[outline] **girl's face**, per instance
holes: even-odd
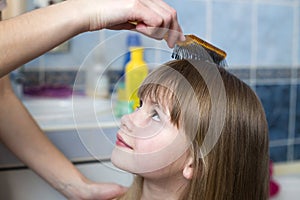
[[[170,120],[170,114],[168,109],[160,104],[152,101],[148,98],[144,99],[141,99],[141,103],[139,108],[131,114],[123,116],[121,120],[121,127],[117,134],[116,146],[112,154],[112,162],[118,167],[126,171],[138,174],[153,172],[166,167],[172,164],[172,168],[176,169],[181,166],[186,156],[186,152],[188,145],[188,143],[184,132],[179,130],[176,125],[172,124]]]

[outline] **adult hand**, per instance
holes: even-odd
[[[65,191],[63,192],[68,199],[71,200],[104,200],[113,199],[120,196],[124,193],[126,192],[127,188],[121,186],[116,184],[108,183],[97,183],[91,182],[89,181],[88,183],[83,185],[74,187],[75,186],[69,186],[72,188],[67,188],[68,186],[66,188],[67,192]]]
[[[96,0],[80,1],[77,2],[85,4],[80,7],[85,11],[82,12],[88,12],[88,14],[85,13],[81,16],[86,16],[88,21],[86,24],[90,24],[88,28],[91,31],[105,28],[115,30],[127,29],[128,30],[134,29],[139,32],[155,39],[165,39],[169,47],[173,48],[177,41],[184,41],[185,39],[177,19],[177,15],[176,11],[162,0]]]

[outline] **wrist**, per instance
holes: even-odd
[[[63,180],[64,181],[60,180],[60,181],[53,184],[54,188],[68,199],[70,200],[85,199],[86,199],[84,196],[84,191],[88,191],[89,189],[89,181],[88,181],[79,173],[80,174],[73,176],[71,179]]]
[[[73,21],[79,29],[79,33],[90,31],[99,30],[103,28],[100,24],[96,21],[100,19],[100,17],[96,15],[101,13],[101,9],[99,8],[98,8],[100,3],[101,6],[101,2],[96,2],[89,0],[69,0],[65,2],[69,2],[73,15]],[[97,10],[95,10],[95,3],[97,3]]]
[[[78,0],[70,0],[62,2],[66,8],[65,14],[66,13],[68,13],[69,19],[69,25],[76,28],[75,29],[76,34],[82,33],[90,30],[89,27],[89,16],[85,13],[84,12],[87,3],[86,1]]]

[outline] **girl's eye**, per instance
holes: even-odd
[[[160,121],[160,118],[157,112],[155,111],[154,111],[151,117],[154,121]]]

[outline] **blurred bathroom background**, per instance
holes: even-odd
[[[165,0],[177,10],[178,18],[185,34],[194,34],[219,47],[227,52],[228,69],[246,82],[256,91],[262,102],[266,112],[269,125],[270,139],[270,154],[272,161],[276,163],[296,161],[300,161],[300,46],[300,0],[187,0],[183,1]],[[75,37],[56,49],[30,62],[12,74],[12,79],[21,92],[20,96],[26,95],[56,97],[67,97],[72,94],[72,88],[76,78],[78,95],[86,95],[86,73],[78,73],[80,67],[90,52],[102,42],[108,40],[108,45],[103,44],[102,49],[98,54],[98,62],[111,56],[121,49],[126,50],[126,30],[114,40],[113,36],[121,33],[107,30],[85,33]],[[118,72],[122,69],[124,55],[122,55],[109,64],[113,65],[108,70],[108,84],[109,92],[113,92],[112,84],[118,78]],[[145,60],[154,63],[161,63],[170,58],[153,53],[145,53]],[[44,1],[27,0],[26,10],[31,10],[42,5],[37,4]],[[142,38],[142,45],[149,43],[149,39]],[[160,48],[161,43],[156,46]]]

